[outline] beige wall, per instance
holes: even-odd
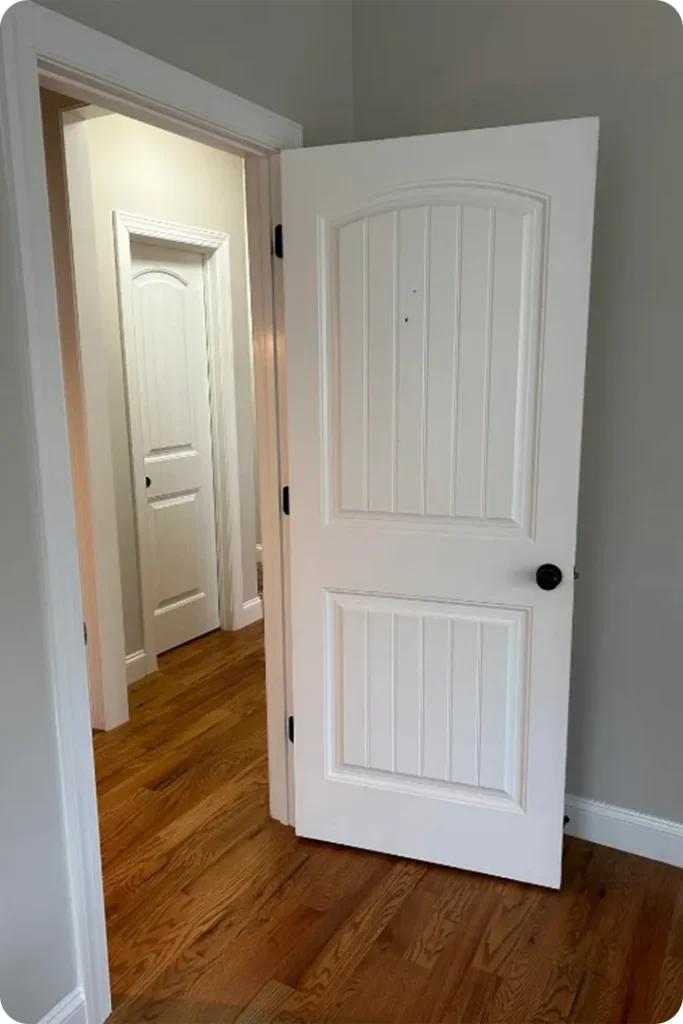
[[[365,139],[595,115],[601,119],[577,557],[582,579],[577,583],[567,785],[572,793],[683,822],[683,677],[681,671],[681,636],[683,632],[683,474],[681,465],[683,353],[683,295],[680,248],[683,231],[683,25],[674,8],[662,2],[576,2],[572,0],[460,0],[456,2],[366,0],[354,4],[355,137]]]
[[[143,649],[140,589],[124,367],[120,329],[112,217],[115,210],[229,233],[230,250],[235,366],[238,380],[237,411],[240,457],[242,560],[245,602],[257,596],[256,565],[256,528],[253,390],[246,253],[243,162],[240,158],[119,115],[109,114],[86,121],[97,251],[98,279],[103,321],[102,349],[107,360],[122,587],[126,654]]]
[[[99,613],[98,609],[93,542],[88,443],[82,392],[80,352],[75,310],[68,204],[61,112],[79,105],[69,98],[41,88],[41,104],[57,294],[70,455],[79,556],[79,567],[84,621],[90,625],[86,650],[88,678],[91,683],[101,677],[101,655],[99,631],[96,627]]]

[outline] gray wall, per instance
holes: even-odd
[[[354,138],[367,139],[599,114],[601,125],[577,562],[581,570],[575,617],[568,778],[569,792],[683,822],[683,674],[680,661],[683,632],[683,399],[683,266],[680,253],[683,234],[683,25],[673,8],[664,3],[486,0],[385,2],[364,1],[354,4]]]
[[[666,4],[519,0],[447,3],[363,0],[354,6],[355,112],[357,138],[435,131],[598,113],[602,122],[579,547],[582,575],[577,606],[569,785],[574,792],[683,821],[681,722],[683,709],[679,647],[683,629],[680,525],[683,521],[680,392],[683,375],[680,184],[683,173],[680,21]],[[0,997],[7,1012],[21,1021],[35,1021],[73,988],[75,981],[57,772],[53,697],[48,688],[32,451],[20,354],[21,324],[12,321],[11,286],[0,297],[0,478],[12,484],[2,489],[0,545],[0,757],[2,841],[0,845]],[[337,0],[185,4],[136,2],[80,3],[69,0],[58,9],[303,123],[308,144],[348,140],[352,122],[350,8]],[[9,259],[0,181],[0,256]],[[267,59],[257,59],[257,32],[266,39]]]
[[[303,125],[306,146],[346,141],[352,139],[352,107],[351,0],[162,0],[41,0],[43,5],[197,75]]]
[[[22,1022],[36,1021],[77,985],[64,842],[53,698],[48,683],[46,629],[42,605],[41,534],[36,499],[35,453],[29,411],[25,398],[28,374],[25,356],[23,326],[13,302],[12,279],[5,268],[13,266],[5,191],[0,166],[0,299],[0,474],[5,484],[0,490],[0,769],[0,1002],[10,1017]]]

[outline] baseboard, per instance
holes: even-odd
[[[262,600],[259,596],[244,603],[242,611],[236,618],[235,629],[241,629],[263,618]]]
[[[566,834],[683,868],[683,824],[646,815],[638,812],[567,794],[565,802],[566,813],[570,820],[565,829]]]
[[[146,655],[144,650],[141,650],[126,656],[126,672],[127,684],[130,685],[146,675],[147,674]]]
[[[80,987],[69,994],[54,1007],[40,1020],[39,1024],[86,1024],[87,1018],[84,993]]]

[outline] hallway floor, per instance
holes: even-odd
[[[169,1024],[264,1024],[269,1021],[416,1022],[658,1022],[670,1019],[683,1000],[683,871],[569,838],[565,845],[564,887],[560,893],[384,856],[303,840],[268,818],[263,640],[261,623],[235,634],[214,633],[161,657],[159,672],[131,686],[131,722],[108,734],[97,734],[95,744],[115,1024],[160,1020]]]

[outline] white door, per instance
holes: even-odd
[[[219,627],[215,517],[203,263],[202,255],[176,248],[132,242],[131,258],[135,361],[127,371],[137,376],[130,394],[138,395],[144,465],[133,469],[144,476],[147,486],[138,490],[145,504],[138,517],[147,549],[146,570],[151,578],[146,591],[152,595],[156,654]]]
[[[598,127],[596,118],[284,152],[282,156],[285,305],[289,415],[296,825],[298,834],[552,886],[560,883],[578,477]],[[549,563],[558,567],[563,579],[555,589],[540,589],[536,570]],[[553,569],[538,577],[545,587],[558,582]]]

